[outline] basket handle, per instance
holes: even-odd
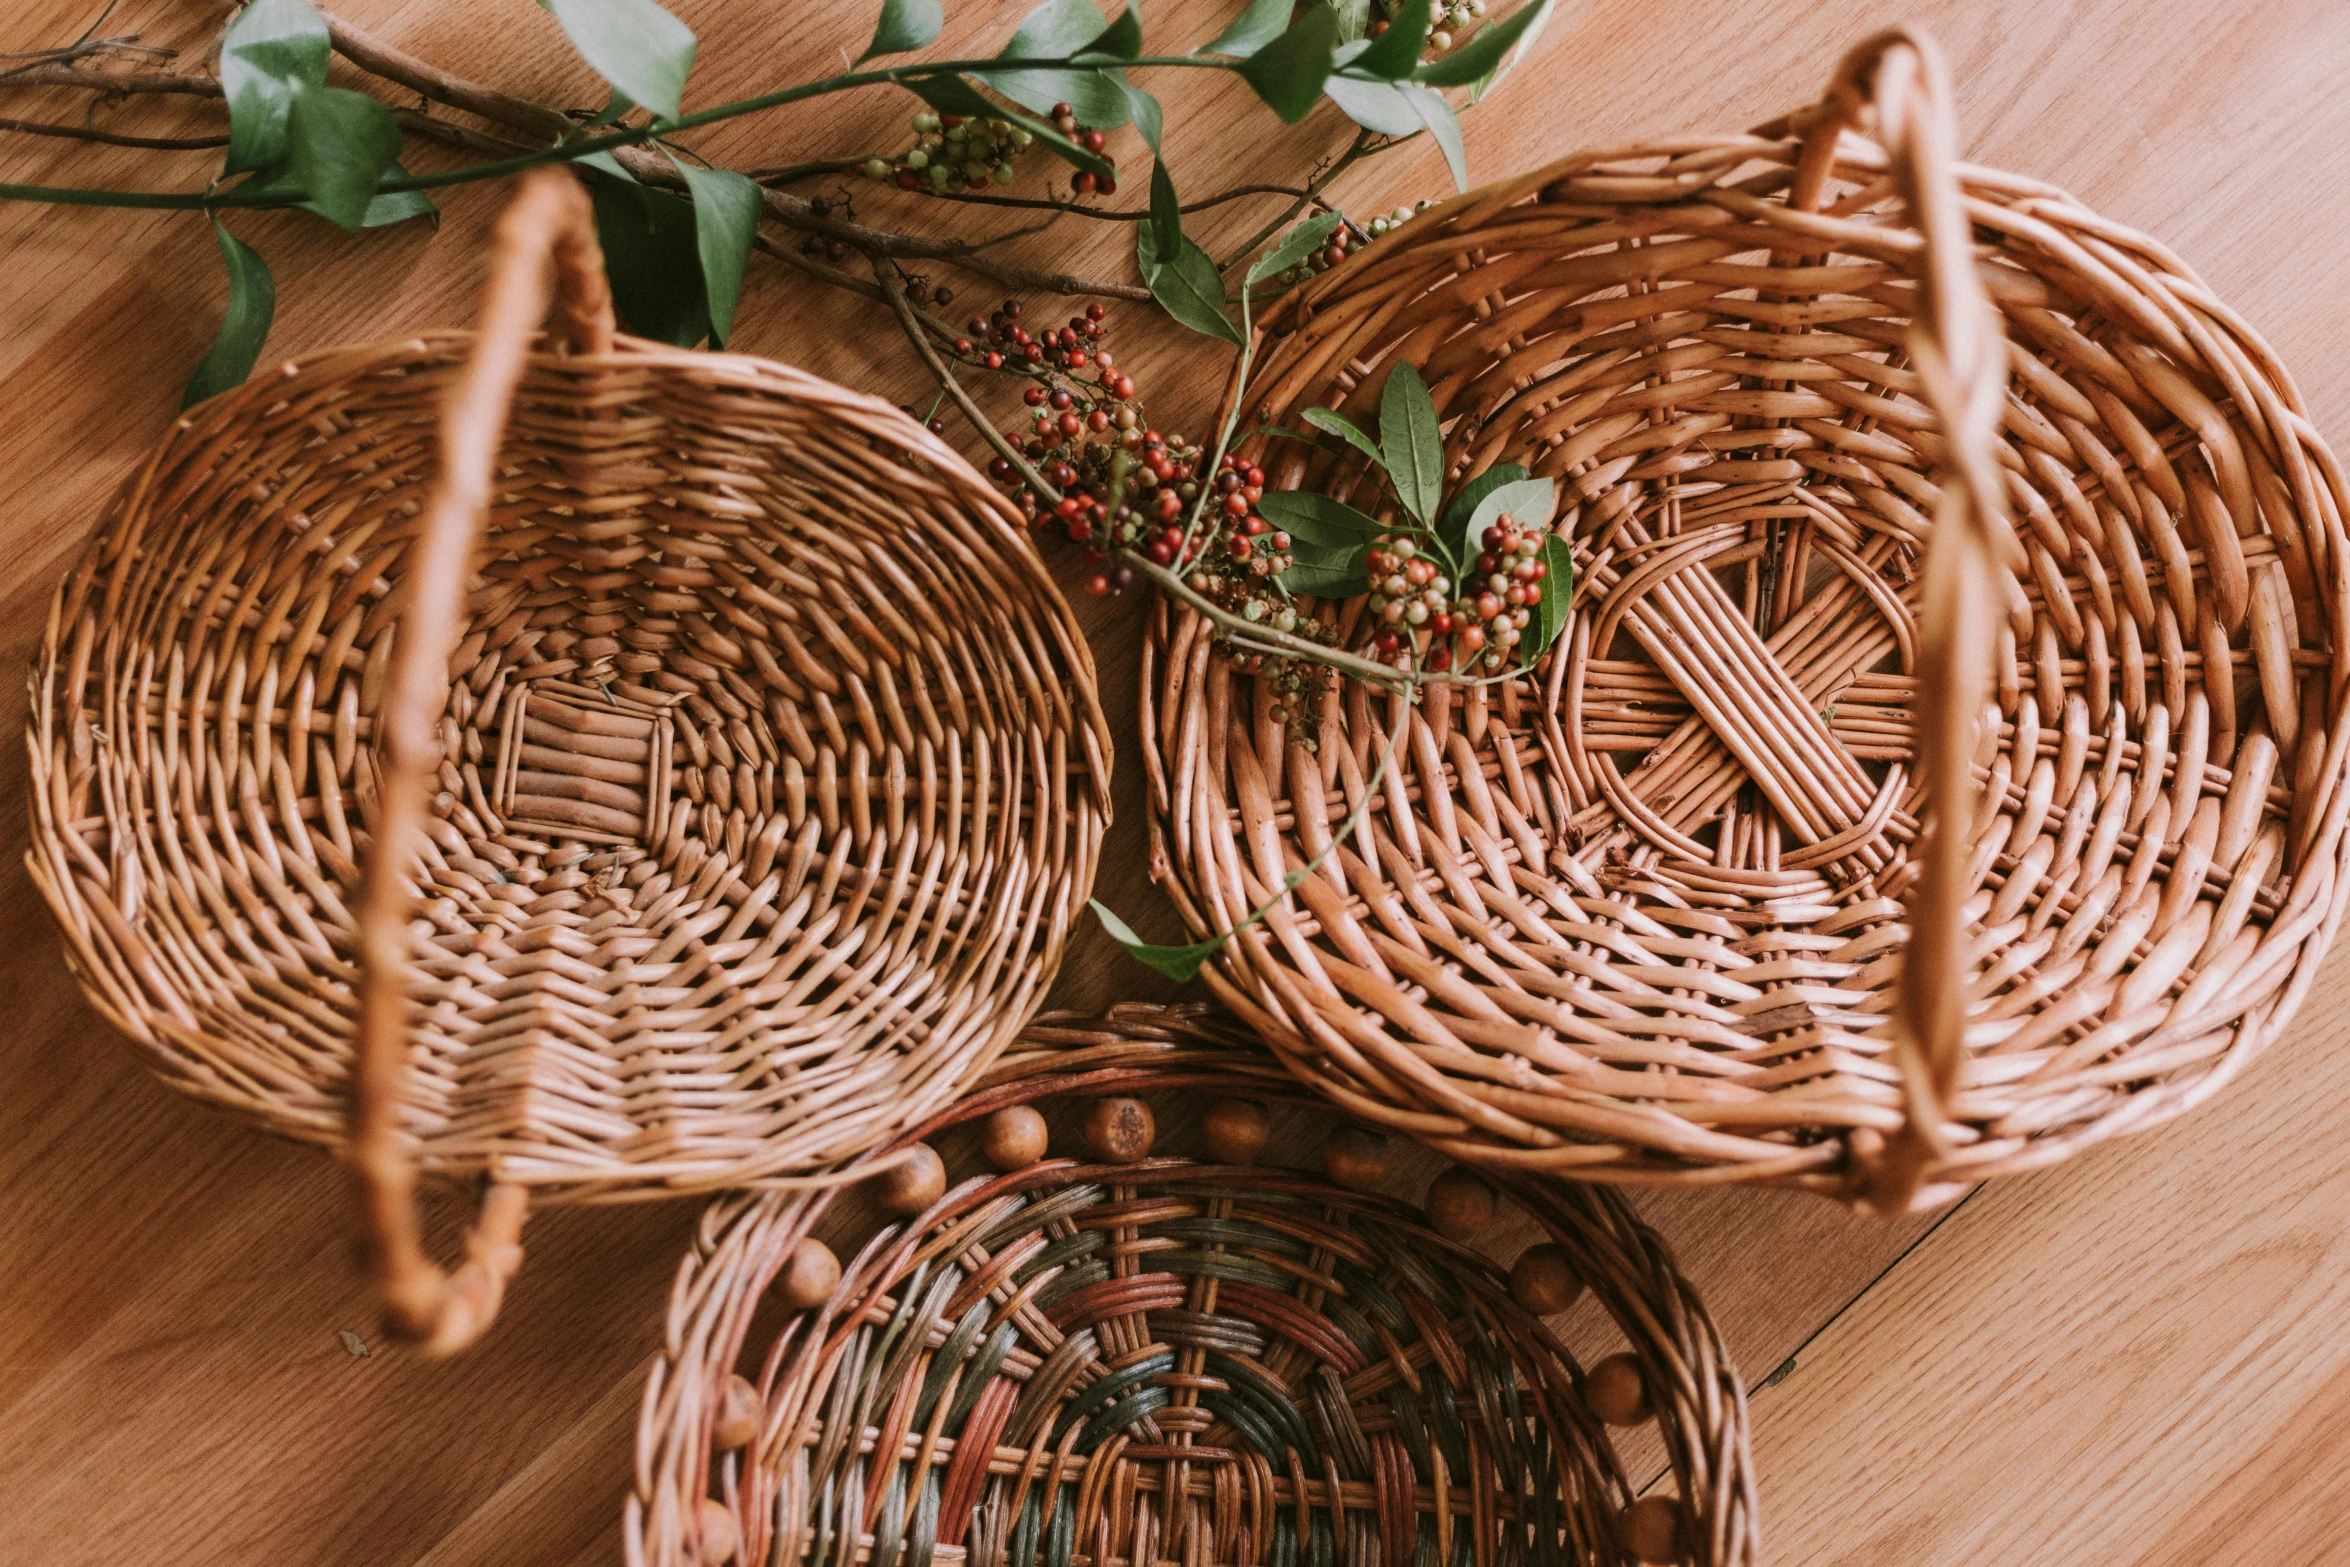
[[[529,175],[497,225],[491,273],[470,359],[441,404],[439,479],[409,562],[386,694],[376,717],[379,765],[374,849],[365,868],[357,919],[360,975],[358,1033],[349,1145],[359,1182],[365,1259],[391,1331],[440,1355],[464,1348],[489,1325],[522,1255],[519,1239],[528,1200],[522,1185],[492,1180],[466,1244],[467,1262],[445,1273],[422,1249],[414,1161],[399,1120],[408,1066],[408,923],[415,907],[409,879],[440,754],[437,734],[470,571],[512,400],[553,294],[564,335],[575,353],[607,354],[615,334],[611,302],[588,201],[575,178],[547,167]]]
[[[1902,27],[1876,34],[1843,57],[1821,102],[1790,122],[1804,136],[1789,202],[1800,211],[1819,209],[1843,131],[1864,123],[1890,155],[1891,173],[1924,244],[1908,350],[1948,445],[1920,595],[1917,724],[1926,821],[1907,904],[1911,930],[1895,1004],[1892,1047],[1904,1084],[1905,1124],[1879,1148],[1856,1137],[1854,1187],[1861,1205],[1884,1213],[1909,1210],[1928,1166],[1951,1152],[1942,1124],[1963,1065],[1968,830],[1978,807],[1972,762],[1991,669],[2003,571],[2017,556],[1994,445],[2009,374],[2002,330],[1978,273],[1956,171],[1956,134],[1947,72],[1936,44],[1920,30]]]

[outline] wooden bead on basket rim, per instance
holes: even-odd
[[[697,1531],[701,1563],[708,1567],[717,1567],[733,1559],[740,1547],[740,1529],[733,1512],[719,1498],[704,1496],[697,1507]]]
[[[1155,1140],[1155,1119],[1147,1103],[1129,1096],[1098,1099],[1089,1111],[1085,1126],[1085,1143],[1094,1157],[1104,1163],[1125,1164],[1138,1162],[1149,1156]]]
[[[1585,1285],[1562,1249],[1552,1243],[1539,1243],[1525,1249],[1513,1266],[1508,1277],[1511,1296],[1520,1306],[1538,1316],[1549,1316],[1568,1310],[1580,1296]]]
[[[1431,1227],[1448,1238],[1465,1239],[1478,1235],[1490,1226],[1496,1214],[1496,1197],[1491,1187],[1472,1171],[1458,1165],[1441,1172],[1431,1185],[1424,1205]]]
[[[1342,1126],[1332,1130],[1322,1144],[1321,1157],[1324,1171],[1334,1184],[1356,1191],[1374,1190],[1385,1177],[1387,1151],[1386,1140],[1361,1128]]]
[[[1014,1105],[995,1112],[983,1123],[981,1134],[982,1156],[997,1171],[1008,1172],[1022,1168],[1043,1158],[1049,1147],[1049,1131],[1043,1115],[1031,1105]]]
[[[1242,1166],[1253,1165],[1260,1156],[1269,1138],[1269,1117],[1264,1105],[1252,1100],[1226,1098],[1215,1101],[1207,1111],[1202,1124],[1203,1143],[1209,1156],[1219,1163]]]
[[[838,1288],[842,1274],[838,1257],[826,1243],[813,1237],[806,1237],[795,1244],[775,1284],[776,1297],[788,1310],[797,1311],[808,1309],[829,1300]]]
[[[1644,1375],[1636,1356],[1626,1352],[1608,1356],[1592,1366],[1586,1377],[1586,1401],[1593,1414],[1607,1424],[1622,1427],[1637,1425],[1651,1418],[1653,1413]]]
[[[729,1375],[724,1385],[717,1413],[712,1425],[712,1441],[717,1450],[728,1451],[743,1447],[756,1437],[763,1413],[763,1404],[756,1387],[739,1373]]]
[[[937,1151],[926,1143],[916,1143],[907,1148],[891,1165],[871,1178],[869,1183],[876,1202],[888,1213],[903,1216],[922,1212],[942,1197],[947,1183],[944,1163]]]
[[[1683,1560],[1682,1525],[1679,1501],[1674,1497],[1658,1495],[1637,1500],[1623,1510],[1620,1523],[1623,1544],[1640,1562],[1655,1564],[1670,1564]]]

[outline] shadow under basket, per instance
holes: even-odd
[[[1094,1019],[1055,1014],[1034,1024],[976,1093],[920,1133],[973,1123],[989,1173],[947,1187],[934,1155],[896,1165],[931,1177],[875,1182],[889,1221],[842,1267],[815,1234],[835,1191],[725,1198],[711,1207],[672,1294],[665,1342],[648,1380],[623,1539],[630,1567],[712,1567],[730,1561],[836,1567],[1128,1567],[1324,1567],[1341,1561],[1457,1567],[1650,1561],[1745,1567],[1759,1559],[1744,1394],[1710,1321],[1657,1237],[1604,1188],[1448,1172],[1423,1211],[1366,1190],[1378,1163],[1345,1140],[1377,1141],[1344,1126],[1323,1149],[1326,1175],[1260,1164],[1268,1102],[1316,1105],[1220,1010],[1131,1006]],[[1213,1096],[1203,1130],[1210,1163],[1153,1156],[1147,1093]],[[1587,1289],[1629,1345],[1586,1369],[1545,1323]],[[1638,1500],[1609,1432],[1654,1421],[1674,1487]],[[1462,1241],[1493,1217],[1496,1188],[1543,1236],[1506,1270]],[[1043,1105],[1085,1109],[1081,1156],[1048,1157]]]
[[[395,1329],[453,1349],[493,1314],[527,1200],[630,1200],[817,1175],[898,1136],[960,1094],[1041,1001],[1090,886],[1105,821],[1110,748],[1082,635],[1005,505],[964,462],[895,408],[775,363],[616,338],[585,195],[564,173],[527,180],[505,218],[480,328],[310,354],[188,413],[125,488],[57,598],[33,683],[31,864],[88,998],[176,1087],[277,1133],[347,1151],[364,1176],[368,1235]],[[417,1173],[486,1182],[485,1214],[453,1283],[418,1251],[412,1189]],[[542,340],[552,271],[562,331]]]
[[[1355,838],[1323,857],[1403,717],[1400,700],[1349,678],[1297,695],[1297,669],[1233,644],[1189,608],[1162,605],[1146,655],[1144,740],[1158,874],[1195,932],[1225,932],[1271,901],[1207,971],[1210,983],[1298,1075],[1339,1106],[1475,1164],[1630,1184],[1791,1183],[1892,1213],[2162,1122],[2219,1091],[2293,1014],[2344,908],[2349,590],[2341,471],[2269,348],[2173,254],[2036,180],[1954,162],[1947,84],[1930,41],[1895,32],[1856,48],[1818,106],[1752,132],[1594,150],[1424,212],[1270,311],[1238,426],[1296,432],[1318,406],[1370,426],[1393,365],[1417,366],[1439,409],[1448,493],[1507,461],[1553,480],[1577,582],[1563,635],[1539,660],[1479,685],[1430,685]],[[1259,432],[1239,449],[1270,490],[1314,491],[1401,523],[1376,473],[1338,444]],[[1370,596],[1313,610],[1341,647],[1367,651],[1414,587],[1394,575]]]

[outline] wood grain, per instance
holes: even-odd
[[[22,870],[24,773],[0,768],[0,1085],[0,1562],[109,1564],[167,1550],[181,1563],[510,1564],[612,1562],[640,1386],[692,1205],[550,1212],[532,1226],[532,1258],[491,1341],[457,1364],[429,1366],[383,1348],[346,1249],[348,1191],[337,1167],[213,1118],[153,1084],[81,1006]],[[1646,1199],[1756,1383],[1793,1355],[1793,1372],[1756,1396],[1767,1537],[1781,1563],[2338,1560],[2349,1494],[2350,1308],[2338,1218],[2350,1193],[2340,1106],[2350,1102],[2350,967],[2334,962],[2289,1037],[2217,1107],[2164,1132],[1977,1195],[1951,1216],[1883,1227],[1790,1194],[1696,1193]],[[2277,345],[2327,433],[2350,432],[2350,312],[2338,283],[2350,222],[2330,195],[2350,187],[2350,10],[2324,0],[2220,6],[2100,0],[1563,0],[1532,64],[1469,119],[1472,174],[1494,178],[1594,141],[1749,124],[1802,102],[1852,38],[1898,16],[1925,21],[1949,47],[1969,155],[2049,179],[2172,244]],[[211,240],[196,217],[0,206],[0,547],[0,660],[25,667],[53,585],[111,488],[164,428],[222,304]],[[495,191],[451,192],[443,222],[348,239],[300,216],[234,220],[276,271],[280,305],[270,355],[471,320]],[[545,13],[521,0],[350,0],[360,26],[510,91],[570,105],[603,101]],[[919,368],[878,316],[755,261],[736,344],[900,400],[928,399]],[[1287,135],[1233,82],[1190,75],[1154,82],[1170,103],[1169,156],[1187,191],[1301,175],[1346,138],[1328,110]],[[870,5],[679,4],[705,42],[689,103],[711,103],[810,75],[864,42]],[[695,143],[719,161],[770,162],[892,144],[907,103],[871,93],[720,129]],[[1122,308],[1116,343],[1164,427],[1198,429],[1223,373],[1219,353]],[[200,186],[214,154],[146,154],[11,137],[0,148],[10,180]],[[1101,895],[1153,935],[1175,931],[1145,872],[1138,768],[1123,770]],[[1082,599],[1117,734],[1133,724],[1138,606]],[[1058,999],[1084,1007],[1170,992],[1096,936],[1072,952]],[[1130,229],[1068,221],[1007,253],[1122,277]],[[1348,174],[1338,195],[1368,210],[1441,189],[1437,158],[1413,148]],[[106,24],[201,54],[226,9],[212,0],[146,0]],[[21,0],[0,19],[0,52],[63,42],[95,17],[96,0]],[[203,122],[202,104],[138,102],[101,112],[110,128],[165,134]],[[1205,39],[1231,4],[1170,0],[1147,8],[1156,38]],[[945,232],[964,215],[894,194],[859,202],[880,223]],[[996,38],[1010,16],[959,6],[946,45]],[[71,120],[86,103],[18,93],[8,113]],[[1268,214],[1235,207],[1200,232],[1227,246]],[[1399,1157],[1389,1187],[1416,1193],[1433,1165]],[[18,732],[22,689],[0,680],[0,733]],[[994,296],[958,276],[959,313]]]

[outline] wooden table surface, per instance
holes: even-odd
[[[158,1087],[81,1004],[23,868],[24,772],[13,760],[0,776],[0,1305],[0,1564],[520,1564],[615,1561],[643,1368],[696,1204],[551,1212],[534,1222],[529,1261],[487,1346],[452,1364],[429,1364],[383,1345],[347,1253],[348,1190],[331,1161],[226,1124]],[[1749,1380],[1769,1558],[1783,1564],[2326,1562],[2350,1558],[2350,965],[2336,957],[2288,1034],[2217,1104],[2181,1123],[1891,1226],[1777,1192],[1641,1197],[1720,1321]],[[1512,174],[1589,142],[1750,124],[1807,100],[1847,44],[1897,15],[1927,22],[1949,49],[1969,155],[2053,181],[2170,243],[2274,342],[2327,433],[2350,438],[2350,93],[2350,7],[2337,0],[1912,0],[1564,0],[1531,63],[1467,121],[1472,177]],[[0,208],[0,552],[0,667],[23,668],[39,640],[49,593],[113,486],[166,427],[223,299],[210,235],[194,215]],[[280,304],[269,356],[470,320],[495,190],[451,191],[438,233],[417,224],[351,241],[311,219],[276,215],[240,225],[274,267]],[[522,0],[349,0],[354,22],[470,76],[561,105],[603,99],[545,14]],[[755,257],[735,343],[902,401],[925,395],[920,369],[882,316]],[[705,0],[676,7],[704,40],[689,107],[808,77],[863,43],[874,4]],[[1347,136],[1328,108],[1286,135],[1235,81],[1163,78],[1171,161],[1190,192],[1301,175]],[[718,129],[698,145],[735,167],[896,146],[910,103],[880,92]],[[1112,317],[1121,354],[1163,426],[1201,422],[1225,362],[1129,305]],[[198,188],[218,154],[128,152],[8,136],[0,160],[12,181]],[[1152,932],[1175,927],[1145,878],[1139,767],[1124,759],[1102,895]],[[1082,600],[1117,732],[1133,725],[1138,603]],[[1360,212],[1443,191],[1436,157],[1414,146],[1345,174],[1335,193]],[[1081,1007],[1168,992],[1094,935],[1072,953],[1057,999]],[[106,25],[201,55],[226,8],[219,0],[131,0]],[[1131,230],[1068,220],[1022,249],[1098,275],[1126,276]],[[65,43],[95,18],[97,0],[17,0],[0,20],[0,52]],[[1203,40],[1235,1],[1160,0],[1148,22],[1164,42]],[[167,133],[215,111],[149,100],[102,112],[110,126]],[[940,226],[952,215],[891,192],[859,208],[888,226]],[[965,4],[946,42],[992,41],[1011,19]],[[68,120],[86,103],[16,92],[0,113]],[[1205,233],[1228,244],[1269,215],[1235,206]],[[16,731],[22,687],[0,680],[0,731]],[[1410,1157],[1393,1183],[1415,1193],[1433,1165]],[[958,315],[992,295],[960,277]]]

